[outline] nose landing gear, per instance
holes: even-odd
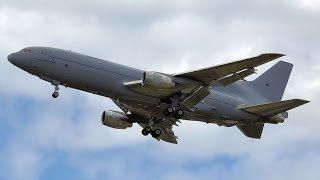
[[[59,89],[59,86],[60,82],[53,82],[52,85],[56,86],[54,87],[54,91],[52,95],[53,98],[57,98],[59,95],[59,91],[58,93]]]
[[[54,92],[52,95],[53,98],[57,98],[59,95],[59,93],[58,92]]]

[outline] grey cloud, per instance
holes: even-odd
[[[320,179],[317,170],[319,162],[318,118],[319,94],[319,44],[320,12],[319,5],[303,6],[303,1],[204,1],[200,3],[195,1],[163,1],[153,2],[145,0],[133,1],[72,1],[0,1],[0,38],[1,42],[0,51],[2,59],[0,63],[0,94],[7,97],[1,101],[1,109],[12,116],[1,114],[0,119],[16,133],[6,149],[0,151],[8,157],[0,157],[0,167],[7,166],[2,162],[10,162],[6,168],[0,172],[0,176],[8,172],[13,172],[8,177],[15,177],[14,171],[31,178],[37,178],[47,167],[41,168],[39,164],[50,166],[50,162],[43,159],[44,155],[50,155],[54,151],[66,153],[68,161],[90,179],[96,178],[99,173],[109,177],[126,177],[121,173],[125,168],[132,179],[139,176],[138,172],[143,171],[138,168],[132,170],[130,166],[145,167],[141,159],[148,157],[153,168],[146,168],[144,178],[155,175],[165,179],[174,179],[178,177],[193,179],[197,178],[208,179],[212,177],[254,179],[258,176],[264,179],[303,179]],[[179,137],[179,146],[174,146],[157,142],[150,138],[145,138],[140,135],[141,129],[137,126],[127,131],[119,131],[106,128],[100,124],[100,113],[106,109],[118,109],[112,102],[100,97],[68,89],[61,89],[61,98],[54,102],[50,97],[52,88],[49,84],[29,75],[14,67],[6,60],[7,54],[30,45],[42,45],[68,49],[139,68],[173,73],[217,64],[266,52],[276,52],[288,54],[282,60],[292,62],[295,66],[284,98],[304,97],[313,102],[290,113],[290,117],[283,125],[267,126],[260,141],[245,138],[236,128],[220,128],[216,126],[192,122],[185,122],[174,129]],[[202,162],[220,155],[232,156],[239,160],[234,166],[224,168],[219,165],[206,165],[203,170],[193,171],[183,167],[187,164],[197,160]],[[26,120],[16,110],[16,105],[21,97],[33,99],[33,108],[27,112],[33,115]],[[24,154],[17,151],[24,146],[29,147]],[[104,156],[92,158],[84,152]],[[29,160],[31,169],[18,168],[27,165]],[[115,153],[113,158],[101,152]],[[124,154],[113,152],[120,149]],[[126,158],[132,163],[126,165]],[[136,158],[130,155],[135,151]]]

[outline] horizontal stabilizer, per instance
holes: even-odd
[[[239,108],[240,110],[253,114],[264,117],[272,117],[279,114],[283,113],[291,109],[295,108],[304,104],[308,103],[309,101],[298,99],[291,99],[293,100],[288,100],[276,102],[272,102],[272,103],[258,105],[252,106],[243,107]]]
[[[249,125],[237,125],[237,126],[243,134],[247,136],[248,137],[259,139],[261,138],[261,135],[263,130],[264,124],[251,124],[253,125],[247,124]]]

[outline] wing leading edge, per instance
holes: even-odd
[[[242,76],[247,76],[252,74],[254,68],[261,65],[281,57],[285,55],[283,54],[272,53],[268,53],[266,54],[262,54],[258,56],[229,63],[211,67],[197,70],[184,73],[174,74],[174,76],[187,78],[198,81],[203,82],[208,85],[210,85],[217,81],[218,79],[241,72],[243,72],[242,73],[239,78],[240,79],[245,78]],[[231,82],[231,83],[234,82],[235,77],[233,76]],[[230,83],[226,80],[225,80],[227,85]],[[244,71],[247,70],[249,71]]]

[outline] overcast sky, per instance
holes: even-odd
[[[186,0],[167,0],[155,1],[145,0],[105,1],[101,0],[81,1],[76,0],[62,1],[0,0],[0,172],[0,179],[173,179],[266,179],[320,179],[320,125],[319,116],[320,98],[319,94],[320,84],[320,0],[269,0],[263,1],[247,0],[243,1],[211,0],[196,1]],[[268,52],[284,53],[288,55],[280,59],[293,63],[294,68],[283,99],[302,98],[312,102],[289,112],[289,117],[283,125],[266,125],[261,140],[248,139],[236,128],[227,128],[201,123],[183,121],[178,127],[174,127],[179,144],[175,145],[156,141],[149,136],[145,137],[141,135],[141,128],[136,125],[127,130],[116,130],[101,125],[100,118],[102,111],[108,109],[119,110],[112,102],[105,98],[71,89],[61,88],[59,99],[52,99],[53,86],[15,67],[6,60],[8,54],[19,50],[27,46],[50,46],[74,51],[142,69],[174,73],[210,66]],[[259,68],[259,74],[275,63],[271,63]]]

